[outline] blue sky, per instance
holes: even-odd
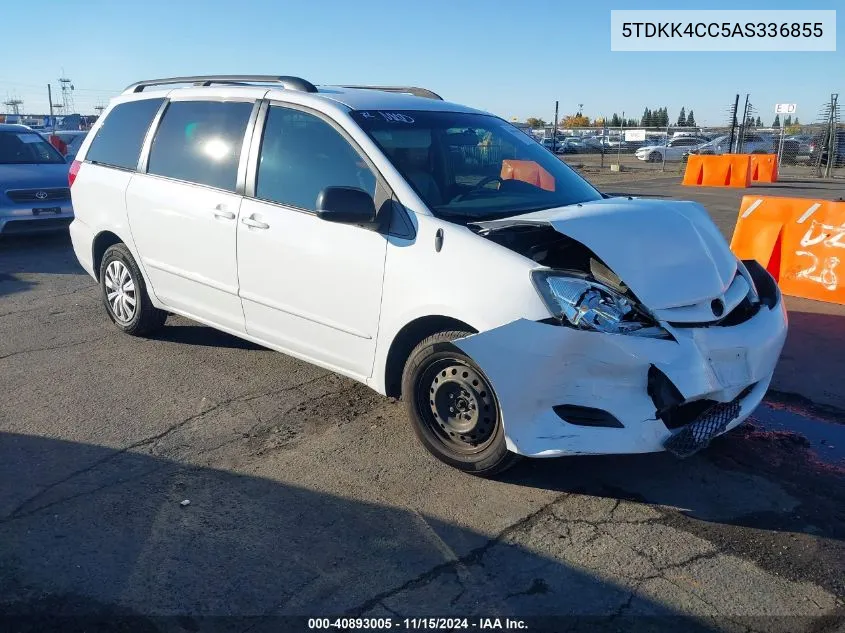
[[[53,82],[54,95],[61,72],[74,79],[76,104],[88,112],[135,80],[174,75],[224,73],[293,74],[320,83],[420,84],[448,98],[508,117],[538,116],[551,120],[557,98],[562,115],[574,112],[582,102],[587,116],[609,115],[614,111],[639,118],[644,107],[667,106],[674,121],[681,106],[694,109],[698,123],[719,124],[727,120],[726,110],[736,93],[748,93],[765,123],[770,123],[775,102],[796,102],[801,120],[812,121],[832,91],[845,95],[845,48],[839,34],[836,53],[627,53],[610,51],[610,9],[837,9],[840,32],[845,8],[841,1],[821,0],[804,4],[779,0],[696,3],[677,0],[670,2],[523,0],[519,2],[462,0],[429,0],[418,2],[354,0],[145,0],[137,3],[106,0],[42,0],[34,5],[23,2],[7,3],[2,12],[5,25],[32,23],[32,28],[4,28],[5,61],[0,67],[0,101],[18,95],[28,112],[46,110],[46,83]]]

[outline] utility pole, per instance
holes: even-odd
[[[555,101],[555,110],[553,126],[552,152],[556,154],[556,146],[557,130],[559,107],[559,101]]]
[[[729,151],[733,151],[735,136],[735,132],[737,124],[737,116],[739,95],[737,92],[735,99],[735,102],[732,111],[732,118],[730,138],[729,145]]]
[[[621,170],[621,149],[624,136],[625,118],[625,113],[623,110],[622,114],[622,118],[618,143],[617,162],[617,167],[620,172]]]
[[[52,99],[52,95],[51,84],[47,83],[48,92],[49,112],[52,130],[55,135],[56,124],[55,121],[53,103]]]
[[[607,118],[603,116],[602,133],[600,146],[601,158],[601,168],[605,167],[604,161],[604,157],[605,153],[604,148],[604,139],[607,138],[609,133],[608,128]]]
[[[743,115],[742,122],[740,125],[740,130],[737,142],[737,149],[736,153],[742,153],[745,138],[746,130],[746,126],[748,113],[749,99],[749,93],[746,94],[745,105],[743,111]]]
[[[831,94],[830,111],[828,122],[828,140],[827,144],[828,152],[828,157],[825,169],[825,178],[830,178],[833,164],[835,159],[836,140],[836,125],[838,117],[838,93]]]

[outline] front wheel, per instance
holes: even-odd
[[[658,152],[651,152],[648,157],[648,161],[651,162],[661,162],[662,160],[662,155]]]
[[[440,461],[465,472],[488,477],[502,472],[518,461],[518,456],[507,450],[499,404],[494,390],[480,368],[451,341],[472,334],[461,330],[436,333],[419,343],[410,355],[403,372],[402,394],[415,433],[427,450]]]

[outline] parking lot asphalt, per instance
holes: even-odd
[[[154,339],[131,338],[118,332],[106,318],[95,283],[78,267],[66,235],[0,240],[0,617],[20,632],[73,624],[61,616],[94,615],[84,630],[111,630],[103,623],[116,616],[133,617],[133,630],[241,631],[286,630],[279,620],[237,618],[291,614],[377,616],[563,616],[557,621],[536,623],[534,630],[639,630],[834,631],[845,623],[845,469],[824,453],[825,448],[790,429],[772,430],[762,414],[683,462],[665,454],[524,461],[495,482],[465,476],[436,462],[417,444],[400,404],[334,374],[174,316]],[[845,388],[841,383],[845,346],[845,308],[790,298],[790,335],[764,410],[784,412],[840,432],[845,415]],[[676,178],[602,185],[608,193],[695,199],[705,204],[726,237],[732,231],[742,191],[681,188]],[[841,183],[794,182],[750,191],[835,198],[845,194]]]

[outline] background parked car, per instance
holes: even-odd
[[[568,153],[581,153],[585,151],[586,147],[581,137],[567,137],[563,140],[568,149]]]
[[[793,135],[785,137],[785,142],[792,141],[798,142],[797,155],[802,156],[809,156],[811,152],[811,143],[813,139],[813,136],[808,134],[804,134],[800,135]]]
[[[814,165],[818,163],[825,167],[828,163],[829,159],[829,153],[825,143],[821,136],[815,136],[810,144],[810,150],[809,160],[810,164]],[[834,145],[833,167],[841,167],[845,166],[845,130],[837,130]]]
[[[652,162],[660,162],[665,159],[667,161],[681,161],[686,153],[687,153],[693,148],[697,148],[708,142],[704,138],[682,136],[670,139],[666,145],[653,145],[641,147],[635,152],[635,156],[640,160]]]
[[[67,228],[73,218],[73,213],[68,182],[69,165],[61,154],[38,133],[25,126],[10,124],[0,124],[0,233],[27,233]]]
[[[777,144],[773,137],[755,133],[746,133],[743,136],[740,148],[742,153],[752,154],[755,153],[777,153]]]
[[[575,154],[584,151],[584,147],[579,139],[567,138],[561,141],[558,141],[555,152],[559,154]]]
[[[755,133],[749,133],[744,136],[741,146],[741,153],[752,154],[765,154],[778,153],[778,139]],[[722,135],[696,147],[690,148],[686,154],[720,155],[730,153],[739,147],[735,138],[732,148],[730,144],[730,135]],[[783,162],[794,162],[798,154],[798,141],[784,139],[783,148]]]

